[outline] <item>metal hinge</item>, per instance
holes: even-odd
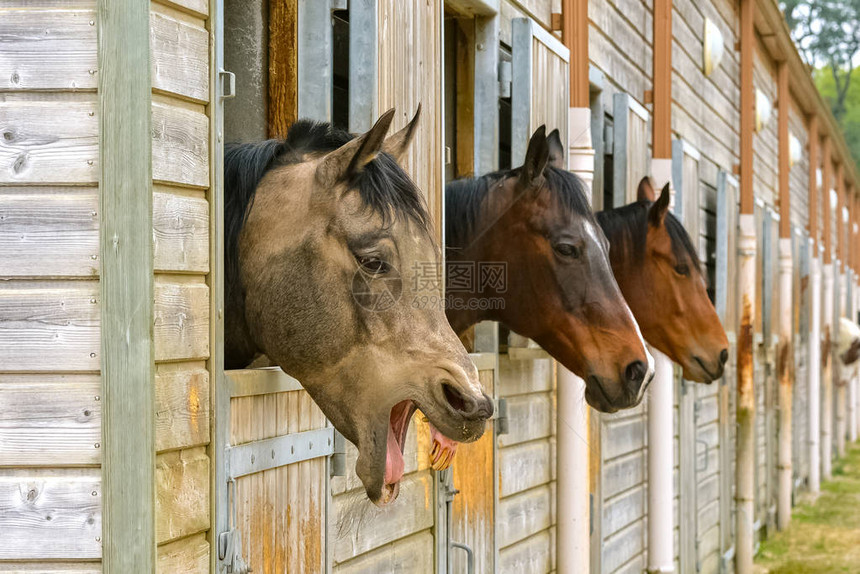
[[[509,430],[508,407],[506,398],[500,398],[495,401],[495,410],[493,418],[495,421],[495,430],[497,436],[508,434]]]
[[[341,476],[346,476],[346,452],[345,439],[342,434],[335,430],[334,433],[334,442],[333,451],[330,458],[330,477]]]
[[[235,74],[231,72],[221,69],[218,74],[218,77],[220,85],[220,97],[223,99],[227,99],[235,97],[236,93],[236,89]]]
[[[590,534],[593,535],[594,533],[594,494],[590,492],[589,497],[589,514]]]

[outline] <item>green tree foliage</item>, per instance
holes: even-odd
[[[814,79],[819,90],[829,104],[834,115],[841,125],[855,161],[860,159],[860,82],[854,81],[853,73],[860,56],[860,0],[785,0],[780,3],[794,41],[807,63],[813,70]]]
[[[843,99],[843,111],[838,119],[847,143],[855,162],[860,163],[860,81],[851,83]],[[828,65],[813,72],[815,83],[819,91],[832,108],[837,100],[837,88]]]

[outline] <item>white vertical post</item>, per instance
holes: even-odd
[[[857,440],[857,364],[851,366],[846,374],[846,378],[848,386],[848,413],[847,420],[848,428],[847,432],[848,436],[848,440],[852,443]],[[853,322],[856,320],[857,302],[857,294],[856,283],[857,275],[855,271],[849,270],[849,280],[847,284],[850,299],[850,304],[846,313],[846,317]]]
[[[558,402],[557,425],[557,539],[557,571],[561,574],[574,574],[580,572],[590,572],[590,512],[589,479],[588,408],[584,399],[585,381],[559,364],[557,368],[557,398]]]
[[[833,401],[833,370],[831,349],[834,340],[833,325],[834,303],[834,271],[832,263],[825,263],[823,271],[823,325],[822,329],[826,352],[829,356],[822,357],[822,375],[821,446],[821,476],[823,480],[830,480],[832,475]]]
[[[834,353],[832,359],[834,363],[833,369],[836,400],[835,417],[836,450],[838,458],[844,457],[846,450],[847,422],[847,391],[846,384],[850,377],[851,368],[844,366],[836,353]],[[844,291],[846,284],[846,275],[839,271],[840,265],[837,261],[836,272],[835,300],[839,303],[838,314],[840,318],[846,314],[846,300]],[[838,349],[841,326],[838,318],[833,328],[832,340],[834,341],[833,348]]]
[[[821,362],[821,268],[817,245],[812,241],[813,248],[810,263],[811,289],[810,293],[811,309],[811,331],[808,343],[808,397],[809,475],[808,484],[810,492],[816,495],[820,493],[821,461]]]
[[[793,359],[792,346],[793,273],[792,260],[792,246],[790,238],[780,238],[779,243],[779,341],[778,346],[779,398],[778,497],[778,527],[781,531],[788,527],[791,517],[791,505],[793,485],[792,462],[792,371],[790,363]]]
[[[754,542],[755,463],[756,457],[755,438],[756,414],[755,387],[753,364],[753,324],[756,311],[755,281],[756,277],[756,228],[754,214],[742,213],[739,217],[739,285],[741,301],[741,318],[738,345],[737,446],[736,479],[736,572],[740,574],[751,574],[753,570]]]
[[[562,574],[586,573],[590,571],[590,495],[589,491],[590,463],[588,438],[589,428],[589,411],[584,399],[585,381],[559,364],[557,368],[557,532],[556,543],[557,573]],[[568,155],[568,168],[582,179],[588,188],[587,197],[591,198],[594,167],[594,152],[592,148],[590,127],[591,113],[589,108],[569,108],[568,123],[569,144]]]
[[[674,487],[673,471],[674,463],[673,411],[674,399],[673,363],[666,355],[650,346],[655,362],[655,374],[650,386],[650,397],[648,408],[648,571],[652,574],[674,573],[674,513],[673,509]],[[672,159],[654,158],[652,162],[652,173],[658,190],[671,180]],[[674,189],[672,188],[670,209],[674,209]]]

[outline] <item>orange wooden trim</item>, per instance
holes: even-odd
[[[845,191],[845,199],[848,209],[848,243],[845,247],[845,266],[851,269],[856,269],[855,260],[857,253],[854,247],[854,219],[857,215],[855,209],[857,206],[853,191],[850,183]]]
[[[570,71],[569,76],[570,106],[577,108],[590,108],[589,56],[588,45],[589,21],[588,16],[588,0],[564,0],[562,8],[562,41],[570,52]]]
[[[788,67],[785,62],[779,62],[778,67],[778,121],[779,171],[779,204],[780,220],[779,229],[781,238],[791,238],[790,194],[789,175],[790,171],[789,128],[789,110],[790,106],[789,79]]]
[[[810,237],[813,241],[814,248],[817,248],[819,243],[818,231],[818,193],[817,170],[820,164],[819,159],[819,149],[818,118],[814,114],[810,119],[808,128],[809,148],[809,178],[808,189],[809,197],[808,220],[808,229]]]
[[[298,0],[286,0],[277,2],[271,2],[269,8],[269,42],[268,49],[269,65],[268,88],[268,137],[285,137],[290,125],[297,120],[298,92],[298,36],[297,32]]]
[[[823,261],[825,265],[832,262],[831,243],[832,245],[831,230],[832,215],[831,208],[830,199],[832,160],[830,149],[831,142],[829,136],[824,136],[822,143],[822,165],[821,208],[823,224],[822,229],[823,235],[824,257]]]
[[[754,56],[756,48],[754,33],[755,9],[755,0],[741,0],[740,6],[741,66],[740,152],[741,171],[740,176],[740,214],[754,214],[753,162],[754,152],[753,148],[755,109],[753,74]]]
[[[845,197],[844,163],[840,163],[837,169],[836,181],[837,199],[835,226],[837,234],[837,239],[836,254],[842,265],[847,266],[844,240],[844,224],[842,211],[845,204]]]
[[[671,125],[671,111],[672,93],[671,89],[672,67],[672,0],[654,0],[653,33],[654,38],[653,51],[653,106],[652,135],[653,157],[668,159],[672,158]]]

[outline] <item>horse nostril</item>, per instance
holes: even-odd
[[[647,373],[647,365],[642,361],[637,360],[627,365],[625,372],[628,387],[635,392],[638,392],[640,386],[644,380]]]
[[[458,412],[466,412],[466,401],[462,394],[454,387],[444,382],[442,386],[445,398],[451,407]]]
[[[722,365],[725,365],[728,359],[728,351],[727,349],[723,349],[720,354],[720,361]]]
[[[480,399],[474,400],[466,397],[455,387],[444,382],[442,385],[444,395],[446,400],[453,409],[462,415],[470,419],[487,419],[491,417],[494,411],[494,404],[491,398],[483,393]]]

